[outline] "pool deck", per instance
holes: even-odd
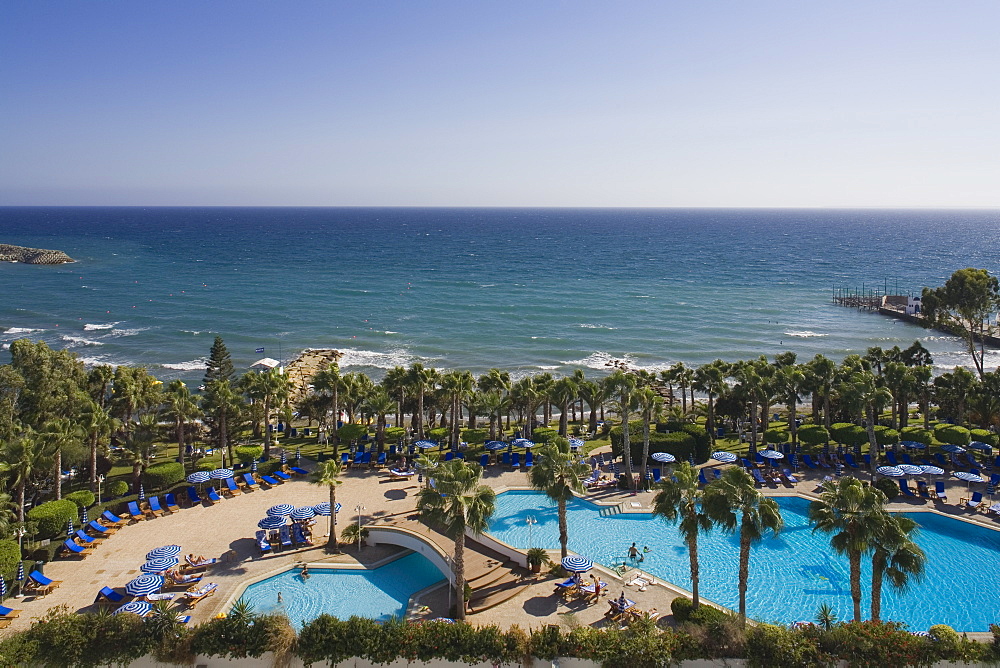
[[[189,507],[156,519],[133,523],[107,539],[86,559],[58,559],[44,566],[46,575],[63,583],[47,597],[8,598],[4,604],[24,611],[7,629],[19,631],[53,607],[65,606],[72,611],[91,610],[96,593],[102,586],[120,587],[139,574],[147,552],[157,546],[176,543],[182,546],[183,552],[225,559],[207,573],[203,581],[219,583],[218,590],[189,613],[199,623],[225,610],[244,586],[301,563],[370,567],[399,552],[392,546],[345,546],[342,555],[327,555],[322,542],[327,518],[317,518],[315,547],[260,556],[253,538],[257,522],[274,504],[312,505],[329,499],[328,490],[295,478],[273,489],[252,491],[210,506]],[[346,471],[336,499],[344,506],[339,516],[340,529],[357,518],[355,507],[363,506],[364,525],[384,523],[412,529],[450,554],[451,541],[416,521],[413,516],[419,484],[415,481],[390,481],[386,471]],[[604,626],[609,623],[605,617],[607,603],[564,602],[554,588],[555,579],[540,574],[509,601],[469,617],[470,623],[530,627],[547,624]],[[670,600],[688,592],[658,582],[642,590],[625,584],[636,576],[631,571],[624,579],[598,566],[594,569],[609,583],[608,596],[618,596],[624,591],[642,610],[657,609],[664,623],[670,623]],[[958,499],[967,496],[965,483],[953,478],[945,481],[950,504],[906,497],[891,504],[890,510],[909,512],[929,510],[999,530],[1000,524],[991,517],[958,506]],[[654,493],[604,490],[586,495],[587,499],[603,504],[620,505],[622,512],[649,512]],[[428,618],[448,615],[448,587],[441,586],[420,594],[414,616]],[[825,471],[802,471],[797,485],[763,489],[769,495],[796,495],[812,499]],[[527,487],[526,473],[489,467],[483,481],[497,489]],[[970,637],[991,637],[989,633],[969,633]]]

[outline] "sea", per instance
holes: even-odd
[[[972,266],[1000,273],[1000,210],[365,208],[87,208],[0,207],[0,243],[63,250],[77,262],[53,267],[0,262],[0,364],[9,362],[9,343],[23,336],[75,352],[86,364],[143,365],[161,379],[200,380],[215,335],[224,339],[238,369],[266,356],[286,363],[306,348],[335,348],[345,353],[340,367],[380,378],[389,367],[417,362],[440,369],[467,369],[477,374],[498,366],[520,377],[540,372],[606,374],[614,360],[655,372],[679,361],[692,365],[795,351],[802,362],[820,353],[838,360],[871,347],[907,346],[918,340],[932,352],[938,373],[969,363],[959,339],[890,318],[831,304],[837,286],[918,295],[922,287],[941,285],[955,270]],[[989,351],[986,363],[997,367],[1000,352]]]

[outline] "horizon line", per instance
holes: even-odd
[[[0,204],[0,209],[15,208],[212,208],[286,208],[309,209],[538,209],[561,210],[733,210],[892,210],[923,211],[957,210],[978,211],[1000,211],[1000,204],[988,206],[956,205],[777,205],[721,206],[697,205],[686,206],[682,205],[657,206],[649,205],[602,205],[598,206],[550,205],[380,205],[376,204],[354,205],[332,204],[328,205],[266,204]]]

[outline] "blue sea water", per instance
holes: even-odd
[[[908,513],[921,527],[915,540],[927,554],[924,578],[900,593],[886,585],[883,590],[882,618],[906,623],[912,631],[926,631],[932,624],[945,623],[960,631],[988,631],[1000,614],[1000,601],[989,593],[989,584],[1000,578],[1000,532],[929,512]],[[769,536],[752,548],[747,598],[747,615],[762,621],[785,624],[813,620],[820,605],[827,602],[842,620],[853,617],[847,558],[831,553],[828,535],[813,532],[807,518],[808,501],[798,497],[778,497],[785,526],[777,538]],[[644,512],[601,516],[599,507],[581,498],[568,503],[569,549],[609,567],[626,562],[629,545],[649,546],[639,569],[691,591],[688,551],[675,526]],[[534,546],[559,549],[557,513],[553,502],[540,492],[510,491],[497,496],[497,509],[490,522],[489,534],[522,550]],[[714,531],[699,537],[700,595],[734,610],[738,606],[738,537]],[[862,567],[863,611],[867,619],[870,608],[870,559]],[[530,527],[525,520],[530,516],[538,522]]]
[[[347,353],[341,366],[380,377],[385,368],[417,361],[440,368],[483,370],[499,365],[520,376],[546,369],[558,374],[580,368],[604,372],[610,359],[622,359],[638,367],[659,369],[679,360],[694,366],[717,358],[731,360],[794,350],[802,361],[820,352],[836,358],[874,346],[906,346],[919,338],[934,354],[940,370],[964,362],[959,341],[911,325],[829,304],[833,286],[879,285],[904,293],[941,283],[956,269],[973,265],[997,273],[998,211],[249,208],[22,208],[0,208],[0,243],[65,250],[79,262],[55,267],[0,263],[0,345],[26,335],[76,352],[89,363],[144,364],[161,378],[199,379],[214,335],[223,335],[238,367],[259,359],[256,348],[285,361],[304,348],[337,348]]]

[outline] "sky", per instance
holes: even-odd
[[[764,0],[634,1],[483,0],[267,1],[173,0],[169,2],[1,0],[0,16],[0,205],[560,206],[642,207],[1000,207],[1000,2],[993,0],[786,2]]]

